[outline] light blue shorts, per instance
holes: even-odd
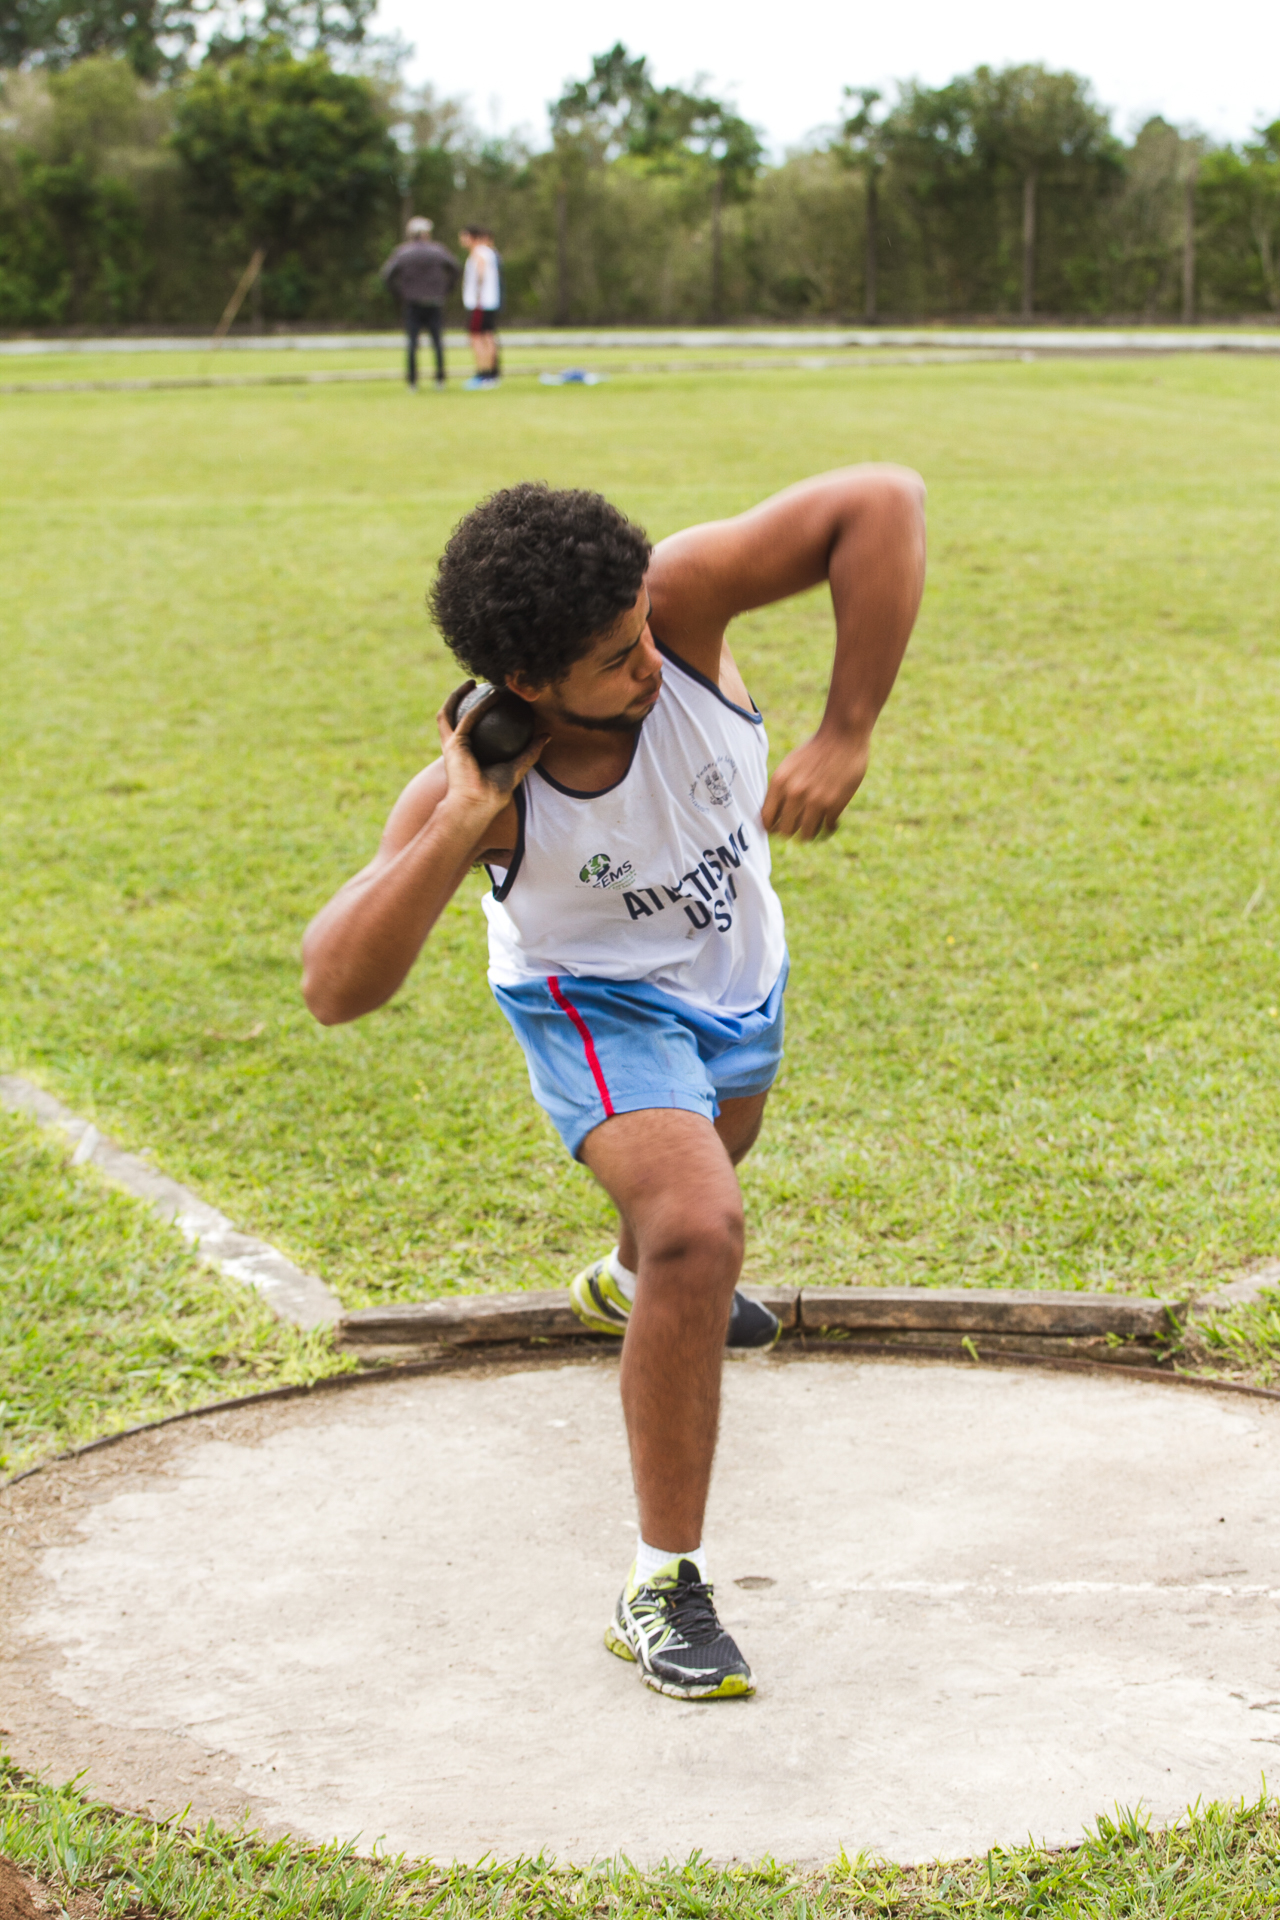
[[[532,1091],[575,1159],[587,1134],[611,1115],[649,1109],[678,1109],[717,1118],[722,1100],[761,1093],[771,1087],[783,1054],[785,990],[789,966],[787,960],[765,1004],[744,1016],[705,1012],[642,982],[617,982],[561,975],[492,990],[524,1050]]]

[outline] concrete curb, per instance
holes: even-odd
[[[35,1118],[42,1126],[59,1128],[74,1145],[72,1165],[90,1163],[177,1228],[200,1253],[230,1277],[261,1292],[277,1316],[307,1329],[334,1325],[343,1313],[340,1300],[319,1278],[300,1269],[270,1245],[237,1230],[234,1223],[187,1188],[150,1167],[143,1159],[126,1151],[42,1089],[19,1076],[0,1076],[0,1104]]]
[[[1263,1290],[1280,1288],[1280,1260],[1273,1259],[1262,1263],[1234,1280],[1212,1288],[1194,1297],[1197,1311],[1229,1311],[1236,1307],[1260,1304]]]
[[[897,1349],[974,1353],[979,1336],[985,1351],[1028,1350],[1096,1361],[1158,1364],[1187,1317],[1188,1302],[1092,1293],[1068,1293],[1050,1289],[1006,1291],[944,1288],[894,1288],[806,1289],[790,1287],[747,1287],[742,1290],[777,1313],[786,1335],[809,1333],[859,1344],[887,1342]],[[566,1290],[535,1293],[469,1296],[343,1312],[334,1331],[337,1345],[367,1359],[385,1363],[497,1342],[596,1339],[576,1318]]]
[[[278,1316],[305,1328],[333,1327],[336,1345],[363,1361],[382,1365],[438,1359],[465,1349],[607,1341],[578,1322],[566,1290],[461,1296],[345,1311],[335,1292],[268,1244],[236,1229],[232,1221],[187,1189],[123,1149],[42,1089],[17,1075],[0,1076],[0,1103],[61,1131],[74,1145],[72,1164],[94,1163],[109,1179],[152,1207],[229,1277],[258,1289]],[[979,1359],[1051,1357],[1094,1365],[1156,1367],[1167,1360],[1189,1313],[1190,1301],[1041,1289],[1000,1290],[922,1287],[845,1289],[747,1286],[742,1290],[777,1313],[786,1336],[809,1334],[869,1351]],[[1273,1262],[1201,1297],[1201,1306],[1217,1311],[1258,1300],[1261,1287],[1280,1284],[1280,1262]]]

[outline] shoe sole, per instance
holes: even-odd
[[[726,1343],[728,1351],[737,1352],[769,1352],[779,1343],[782,1331],[780,1320],[770,1339],[764,1342],[751,1345],[731,1345]]]
[[[652,1690],[669,1697],[702,1702],[721,1699],[752,1697],[755,1691],[754,1681],[739,1675],[730,1676],[713,1687],[702,1689],[663,1681],[642,1667],[641,1672],[645,1684]]]
[[[640,1677],[649,1688],[668,1697],[702,1701],[724,1698],[749,1697],[755,1693],[755,1679],[740,1675],[730,1675],[714,1686],[701,1688],[664,1680],[644,1666],[612,1619],[605,1629],[604,1642],[607,1649],[616,1656],[640,1668]]]
[[[628,1642],[618,1631],[615,1623],[612,1619],[605,1629],[604,1642],[607,1649],[616,1656],[635,1665],[636,1657]]]

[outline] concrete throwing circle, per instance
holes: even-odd
[[[1280,1588],[1280,1407],[1088,1376],[846,1359],[749,1360],[726,1368],[725,1412],[708,1535],[721,1610],[758,1672],[757,1698],[696,1707],[654,1695],[601,1646],[601,1633],[632,1551],[632,1507],[614,1369],[596,1363],[425,1378],[222,1415],[139,1438],[36,1477],[5,1495],[13,1551],[1,1716],[17,1760],[86,1777],[118,1805],[249,1816],[262,1827],[444,1859],[545,1852],[571,1863],[623,1851],[642,1864],[700,1849],[714,1858],[829,1861],[841,1846],[907,1859],[972,1853],[1027,1837],[1064,1842],[1117,1802],[1175,1818],[1194,1798],[1254,1794],[1280,1735],[1275,1629]]]

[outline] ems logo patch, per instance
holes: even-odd
[[[736,763],[731,756],[726,754],[707,764],[700,770],[690,787],[690,797],[696,807],[704,813],[730,804],[732,797],[731,789],[737,773]]]
[[[628,860],[615,867],[608,854],[598,853],[591,856],[579,871],[580,883],[597,888],[610,888],[631,883],[634,875],[633,865]]]

